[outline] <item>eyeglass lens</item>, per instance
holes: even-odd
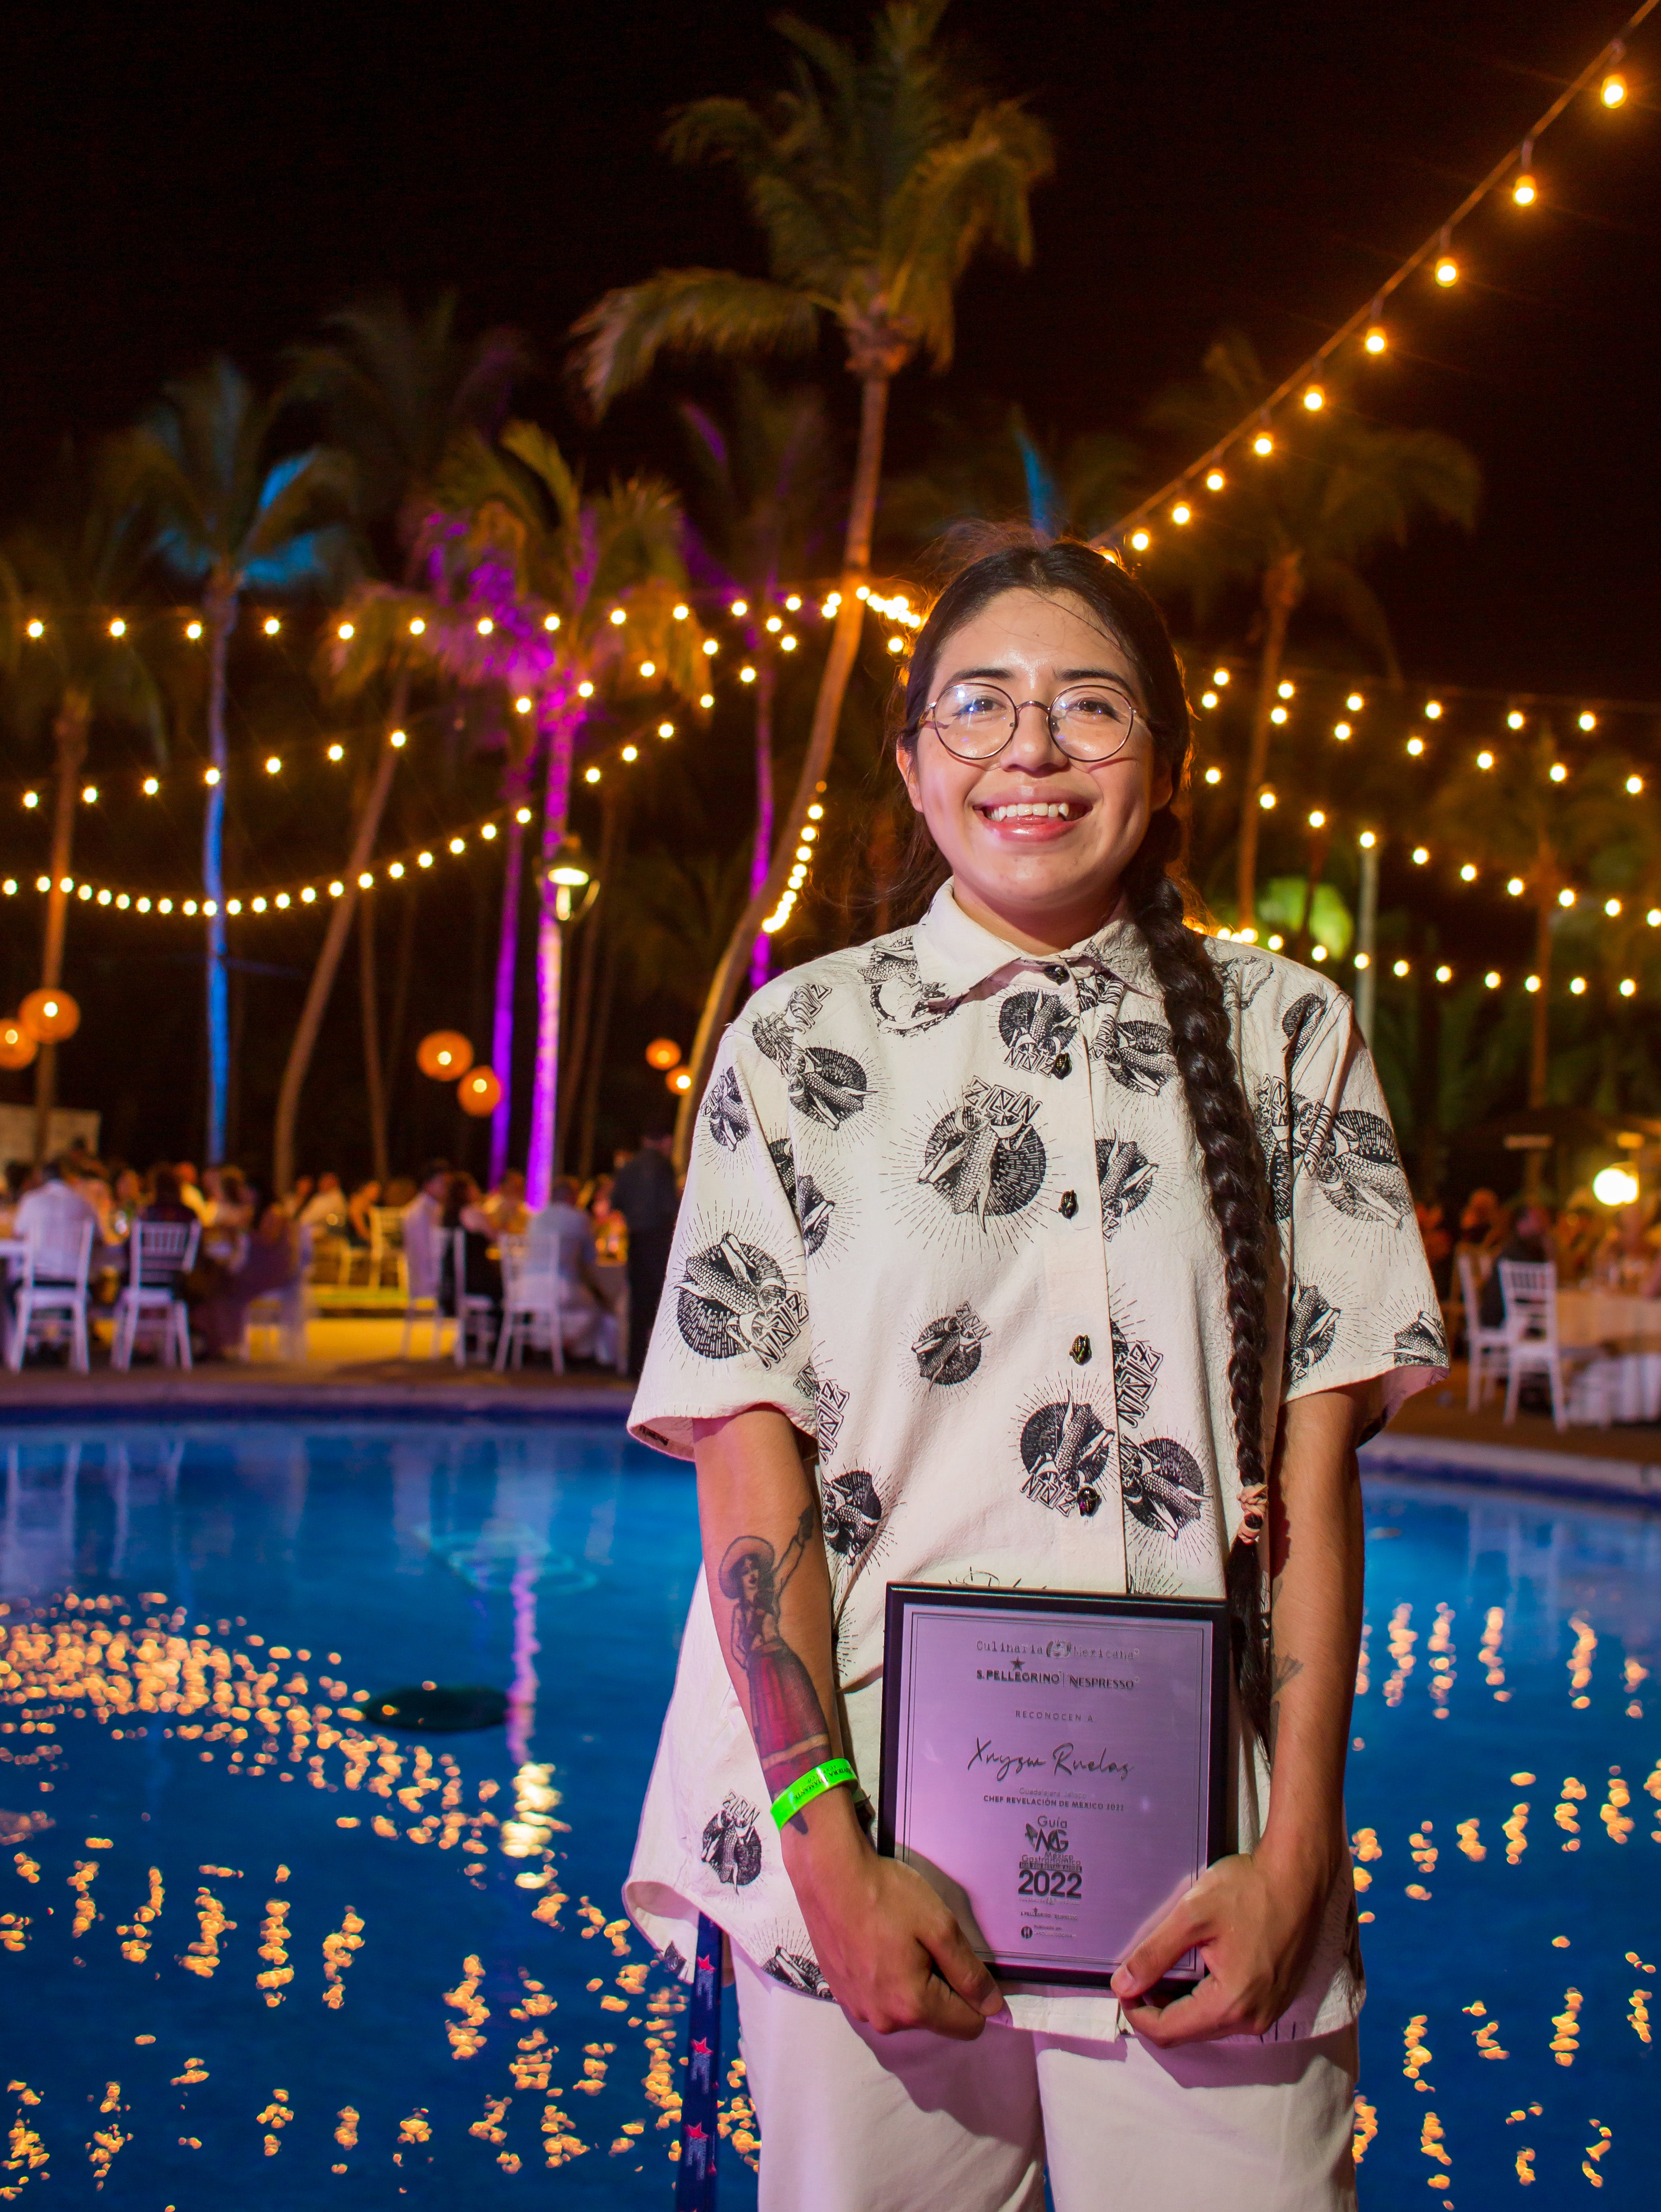
[[[1123,748],[1134,726],[1135,709],[1129,697],[1109,686],[1091,684],[1072,688],[1058,693],[1048,709],[1051,732],[1056,742],[1068,757],[1080,762],[1107,760]],[[935,703],[931,719],[947,749],[964,759],[989,759],[1001,751],[1014,734],[1018,719],[1017,702],[997,686],[966,681],[951,686]]]

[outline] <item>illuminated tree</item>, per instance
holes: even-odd
[[[673,270],[606,294],[576,325],[578,373],[597,410],[646,380],[662,356],[733,358],[810,352],[826,319],[837,326],[862,400],[843,553],[840,601],[797,787],[780,826],[765,883],[748,903],[715,973],[701,1017],[677,1139],[683,1158],[712,1060],[762,921],[782,891],[807,811],[827,768],[861,634],[862,606],[855,593],[868,571],[891,381],[922,351],[943,369],[954,349],[954,288],[976,252],[990,243],[1025,264],[1031,253],[1029,192],[1052,166],[1049,134],[1014,101],[986,101],[935,40],[946,0],[891,0],[876,20],[867,55],[791,15],[777,25],[793,48],[791,86],[761,103],[718,97],[695,102],[675,118],[665,143],[678,161],[722,162],[735,170],[766,247],[768,278],[699,268]]]
[[[1427,516],[1473,526],[1480,486],[1477,462],[1458,441],[1434,431],[1398,429],[1365,420],[1334,391],[1320,407],[1275,423],[1273,453],[1261,457],[1246,446],[1232,465],[1230,481],[1207,519],[1161,532],[1148,573],[1156,590],[1166,581],[1188,589],[1202,621],[1228,592],[1246,587],[1256,600],[1258,671],[1244,786],[1239,796],[1237,865],[1238,927],[1254,927],[1258,842],[1273,723],[1289,627],[1300,608],[1319,608],[1372,649],[1388,674],[1396,664],[1383,608],[1360,571],[1367,558],[1388,543],[1402,544],[1415,523]],[[1250,341],[1238,332],[1220,339],[1207,354],[1200,380],[1172,387],[1151,410],[1151,424],[1194,446],[1208,447],[1259,407],[1271,387]]]

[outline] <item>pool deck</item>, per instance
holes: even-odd
[[[302,1367],[265,1359],[220,1361],[189,1373],[146,1364],[123,1375],[109,1370],[106,1354],[94,1350],[93,1371],[84,1377],[61,1368],[28,1368],[15,1377],[0,1370],[0,1423],[45,1424],[79,1419],[276,1419],[502,1420],[624,1419],[633,1390],[624,1379],[589,1367],[557,1377],[543,1366],[500,1375],[477,1365],[458,1370],[450,1358],[400,1358],[401,1324],[381,1316],[323,1315],[310,1325],[311,1359]],[[1528,1413],[1506,1425],[1496,1400],[1474,1415],[1465,1410],[1465,1370],[1457,1366],[1445,1386],[1415,1395],[1363,1455],[1370,1471],[1450,1474],[1616,1499],[1661,1501],[1661,1426],[1555,1429],[1547,1416]]]

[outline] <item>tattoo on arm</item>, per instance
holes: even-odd
[[[811,1507],[803,1512],[782,1559],[767,1538],[751,1534],[734,1539],[722,1557],[718,1577],[721,1591],[733,1602],[728,1626],[728,1650],[746,1680],[751,1730],[770,1790],[774,1796],[830,1754],[832,1741],[818,1693],[806,1667],[782,1636],[780,1621],[783,1595],[814,1532],[815,1513]]]
[[[1272,1687],[1269,1717],[1269,1757],[1272,1767],[1275,1756],[1280,1717],[1280,1702],[1282,1692],[1304,1669],[1304,1662],[1293,1657],[1275,1656],[1273,1664]]]

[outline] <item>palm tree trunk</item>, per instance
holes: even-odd
[[[1330,830],[1325,826],[1311,834],[1300,918],[1291,951],[1291,957],[1300,963],[1307,962],[1311,945],[1315,898],[1322,878],[1329,846]]]
[[[400,672],[380,761],[356,829],[352,848],[343,879],[345,888],[332,909],[284,1070],[277,1109],[274,1140],[273,1194],[280,1197],[292,1188],[295,1173],[295,1138],[299,1100],[344,947],[358,896],[357,877],[368,865],[399,754],[390,740],[402,721],[408,690],[408,674]]]
[[[690,1153],[692,1132],[721,1034],[730,1016],[751,946],[784,886],[803,825],[826,774],[862,633],[864,605],[856,593],[869,568],[871,538],[880,478],[890,375],[880,371],[862,378],[861,428],[846,529],[838,611],[818,689],[806,751],[788,810],[779,830],[766,879],[752,895],[727,945],[709,989],[689,1062],[691,1082],[682,1097],[675,1137],[675,1159],[683,1170]]]
[[[599,943],[605,917],[601,913],[614,878],[622,817],[626,806],[627,786],[613,781],[602,801],[602,830],[597,872],[598,893],[587,915],[573,1017],[566,1044],[566,1064],[556,1155],[563,1172],[565,1168],[573,1121],[590,1054]]]
[[[87,747],[91,708],[87,696],[78,689],[66,690],[53,724],[57,784],[41,980],[42,988],[51,989],[61,985],[69,899],[68,883],[71,861],[77,787]],[[45,1158],[50,1147],[50,1118],[56,1102],[56,1045],[47,1040],[40,1044],[37,1063],[33,1153],[36,1163]]]
[[[557,893],[545,872],[566,834],[576,734],[580,720],[563,698],[549,712],[548,771],[543,835],[544,867],[539,883],[537,960],[538,1020],[527,1162],[527,1203],[533,1212],[546,1206],[553,1176],[558,1087],[564,927],[557,911]]]
[[[360,988],[362,1037],[374,1176],[384,1188],[390,1176],[387,1141],[385,1066],[381,1054],[374,947],[374,901],[367,897],[358,902],[357,915],[360,960]]]
[[[585,1181],[593,1174],[599,1090],[608,1044],[621,941],[620,933],[614,926],[606,932],[605,956],[599,981],[593,1041],[584,1079],[578,1153],[577,1172]]]
[[[418,880],[412,877],[405,879],[398,947],[394,963],[395,983],[384,1065],[393,1073],[402,1065],[405,1040],[407,1031],[411,981],[413,971],[416,929],[418,912]],[[389,1109],[389,1150],[391,1133]]]
[[[1278,559],[1263,574],[1262,596],[1265,622],[1244,788],[1243,793],[1237,863],[1238,928],[1256,927],[1255,890],[1263,791],[1272,729],[1271,715],[1275,705],[1289,619],[1303,594],[1301,554],[1294,550]]]
[[[1536,933],[1535,968],[1539,980],[1532,1012],[1528,1094],[1530,1110],[1542,1109],[1547,1103],[1548,1092],[1549,1022],[1548,1008],[1551,979],[1551,921],[1556,902],[1555,868],[1542,866],[1536,890]]]
[[[764,888],[771,852],[774,806],[772,738],[776,663],[764,646],[757,675],[755,745],[756,792],[756,823],[749,889],[752,902]],[[759,931],[753,942],[749,979],[752,992],[765,983],[770,972],[772,939]]]
[[[204,606],[210,633],[210,671],[207,709],[207,731],[212,780],[209,786],[203,833],[203,883],[207,916],[206,985],[207,1086],[204,1157],[209,1164],[222,1161],[224,1154],[229,1061],[227,941],[223,874],[223,830],[228,757],[225,720],[228,647],[237,613],[237,595],[228,580],[216,576],[209,586]]]
[[[511,1128],[515,981],[522,894],[525,831],[517,817],[524,787],[517,779],[508,780],[509,810],[494,995],[490,1064],[502,1085],[502,1094],[490,1120],[490,1184],[497,1188],[507,1170]]]

